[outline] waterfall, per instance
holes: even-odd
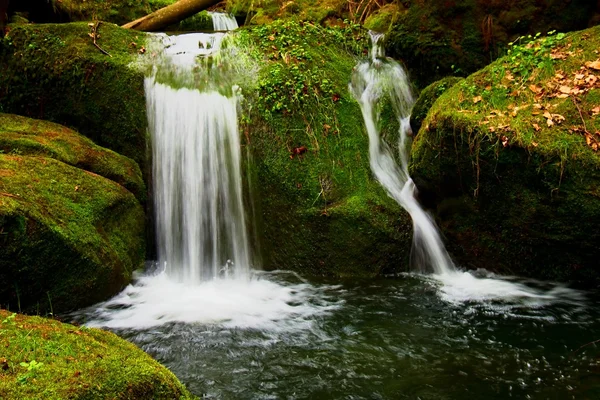
[[[175,36],[160,36],[165,49],[153,75],[145,79],[147,108],[152,144],[154,201],[155,205],[158,259],[169,277],[178,281],[196,283],[220,277],[247,278],[250,270],[250,254],[243,206],[240,145],[237,121],[237,92],[221,74],[222,67],[219,52],[225,33],[206,34],[195,33]],[[217,22],[227,18],[213,15]]]
[[[237,29],[239,27],[237,21],[231,14],[213,12],[209,12],[209,15],[211,15],[213,24],[213,29],[216,31],[228,31]]]
[[[376,178],[385,189],[387,193],[409,213],[413,222],[413,244],[411,254],[411,263],[423,272],[432,271],[438,274],[448,274],[456,270],[445,248],[435,223],[430,215],[423,210],[415,197],[416,191],[415,185],[408,172],[408,164],[411,142],[410,138],[411,130],[409,122],[410,114],[414,101],[407,74],[400,64],[385,56],[382,44],[383,35],[371,32],[372,48],[370,60],[363,62],[356,67],[351,78],[350,90],[361,108],[369,138],[369,148],[370,166]],[[379,123],[381,106],[386,100],[391,102],[399,124],[398,154],[399,164],[391,148],[382,138]]]

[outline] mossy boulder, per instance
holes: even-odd
[[[0,43],[0,62],[3,66],[0,76],[0,111],[53,121],[75,129],[98,144],[131,158],[145,171],[147,140],[146,136],[147,126],[143,80],[144,73],[132,65],[145,43],[147,34],[123,29],[111,24],[101,23],[98,29],[99,34],[98,45],[111,55],[106,55],[96,48],[88,35],[90,28],[87,23],[69,23],[71,24],[15,25]]]
[[[413,107],[410,120],[410,124],[414,134],[419,132],[422,122],[426,117],[429,110],[438,98],[449,89],[462,80],[462,78],[456,77],[447,77],[431,84],[421,91],[418,98]]]
[[[431,207],[435,208],[440,226],[448,239],[450,249],[463,266],[481,267],[508,273],[594,285],[600,282],[599,258],[600,186],[600,63],[597,52],[600,42],[600,27],[568,35],[555,35],[512,48],[510,54],[457,84],[441,96],[432,107],[414,143],[411,169]]]
[[[146,190],[139,167],[134,161],[109,150],[96,145],[89,139],[63,126],[53,123],[10,114],[0,114],[0,152],[6,154],[49,157],[78,168],[100,175],[121,185],[134,194],[141,203],[145,202],[146,196]]]
[[[0,360],[0,392],[3,398],[10,399],[169,399],[195,399],[170,371],[134,345],[109,332],[61,323],[55,320],[14,314],[0,309],[0,344],[3,350]]]
[[[352,70],[367,43],[361,30],[325,28],[313,24],[290,21],[277,21],[271,24],[244,30],[238,33],[260,64],[255,98],[249,93],[243,126],[250,157],[248,168],[254,190],[255,220],[261,223],[253,228],[260,238],[264,265],[270,269],[288,269],[321,275],[352,276],[368,276],[404,270],[407,266],[412,232],[410,218],[384,191],[371,175],[368,154],[368,140],[359,106],[347,89]]]
[[[542,2],[534,0],[514,2],[479,0],[449,1],[424,0],[417,2],[410,2],[405,12],[401,13],[395,22],[386,46],[390,56],[404,60],[417,86],[422,88],[435,81],[452,74],[465,76],[482,68],[493,60],[504,54],[508,43],[517,39],[540,32],[544,34],[552,30],[566,32],[587,28],[598,21],[594,17],[595,12],[600,12],[596,2],[585,0],[575,0],[566,2],[562,0],[550,0]]]
[[[125,186],[129,186],[143,197],[144,189],[139,168],[132,160],[92,144],[89,140],[55,124],[14,116],[0,115],[0,253],[0,305],[11,309],[31,312],[48,311],[62,312],[89,305],[114,295],[130,282],[133,271],[143,265],[145,248],[144,239],[145,218],[142,205]]]

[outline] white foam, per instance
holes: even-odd
[[[217,279],[197,284],[176,282],[170,279],[163,272],[153,276],[143,276],[112,299],[96,306],[87,312],[93,319],[84,323],[88,326],[118,329],[145,329],[177,322],[192,324],[218,324],[228,328],[239,328],[281,332],[310,329],[315,318],[327,314],[341,306],[341,302],[330,300],[326,291],[336,287],[326,286],[317,287],[307,283],[281,284],[268,279],[256,278],[249,280]]]
[[[501,303],[530,308],[536,308],[555,303],[577,303],[583,301],[584,295],[579,291],[557,284],[543,283],[544,287],[536,287],[527,285],[521,282],[512,281],[513,277],[504,277],[485,272],[485,276],[479,277],[469,272],[454,271],[444,274],[435,274],[430,277],[440,283],[438,293],[441,299],[453,304],[472,303]]]

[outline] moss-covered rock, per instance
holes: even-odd
[[[145,202],[146,196],[146,190],[139,167],[133,160],[96,145],[90,140],[63,126],[54,123],[8,114],[0,114],[0,152],[6,154],[49,157],[78,168],[97,174],[113,181],[123,186],[135,195],[141,203]]]
[[[11,309],[27,311],[52,310],[62,312],[85,306],[114,295],[130,282],[133,271],[143,265],[145,247],[144,240],[144,215],[142,207],[132,193],[125,188],[129,186],[143,198],[144,190],[139,169],[133,161],[95,145],[88,140],[67,129],[54,124],[15,116],[0,115],[0,293],[0,304]]]
[[[266,0],[258,2],[247,0],[231,0],[226,3],[227,11],[237,16],[246,17],[246,23],[255,25],[269,24],[276,20],[291,19],[298,21],[307,21],[320,24],[327,22],[328,19],[342,19],[349,18],[348,2],[344,0],[297,0],[282,2],[275,0]]]
[[[37,23],[60,22],[85,21],[98,20],[115,23],[120,25],[144,16],[150,12],[149,2],[146,0],[138,0],[134,1],[128,0],[20,0],[18,1],[10,1],[9,8],[9,15],[18,12],[26,13],[28,18],[33,22]]]
[[[0,112],[8,112],[52,121],[74,128],[97,143],[135,160],[144,171],[146,159],[146,133],[147,127],[143,81],[144,73],[131,66],[145,43],[146,34],[123,29],[111,24],[101,24],[98,29],[99,34],[98,45],[111,55],[106,55],[93,45],[93,41],[88,35],[90,28],[87,23],[74,23],[70,24],[24,25],[13,26],[10,32],[0,43],[0,62],[3,66],[0,76]]]
[[[283,268],[323,275],[354,276],[368,276],[402,270],[406,267],[410,248],[411,226],[409,217],[383,190],[371,175],[368,156],[368,140],[359,106],[348,91],[348,83],[357,59],[352,54],[361,54],[366,42],[360,31],[328,29],[311,24],[277,20],[273,24],[256,27],[239,33],[261,63],[256,97],[245,103],[253,108],[246,108],[243,128],[251,160],[249,166],[256,192],[254,198],[261,225],[254,228],[262,239],[263,261],[266,268]]]
[[[433,83],[422,90],[412,110],[410,121],[411,128],[415,134],[419,132],[422,122],[426,117],[428,112],[436,100],[446,91],[462,80],[462,78],[456,77],[447,77]]]
[[[0,392],[3,398],[10,399],[178,399],[190,399],[194,398],[172,373],[134,345],[109,332],[66,324],[53,320],[37,317],[29,317],[0,310],[0,345],[3,350],[0,360]]]
[[[414,144],[412,170],[434,207],[451,250],[463,265],[550,279],[571,280],[590,285],[600,282],[598,266],[600,232],[597,227],[600,220],[600,157],[597,150],[600,142],[600,71],[597,50],[600,44],[600,27],[568,35],[556,35],[527,44],[512,46],[510,54],[451,88],[436,101],[425,120]]]
[[[586,28],[597,22],[594,18],[594,11],[600,12],[597,3],[586,0],[575,0],[566,2],[562,0],[550,0],[542,2],[534,0],[526,0],[515,2],[480,0],[446,1],[425,0],[409,2],[407,10],[397,18],[387,44],[388,54],[405,62],[418,87],[422,87],[451,74],[465,76],[480,69],[504,53],[508,43],[521,37],[540,32],[544,34],[552,30],[565,32]]]

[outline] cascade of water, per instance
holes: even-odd
[[[412,263],[423,271],[432,270],[437,274],[448,274],[456,270],[444,246],[437,228],[431,216],[422,209],[415,196],[416,188],[408,172],[409,147],[411,131],[409,121],[411,110],[414,102],[407,75],[401,65],[391,59],[385,57],[381,42],[384,35],[371,32],[372,46],[371,59],[360,64],[355,68],[350,85],[350,90],[360,105],[369,137],[370,166],[375,176],[390,196],[394,199],[410,214],[413,221],[413,248],[411,254]],[[379,124],[381,103],[385,101],[391,102],[399,122],[398,164],[392,151],[387,143],[382,139]]]
[[[219,68],[219,62],[208,62],[218,54],[225,33],[209,34],[190,34],[175,36],[162,36],[165,52],[154,76],[146,78],[145,85],[147,108],[153,148],[153,179],[159,264],[164,265],[169,276],[183,282],[200,282],[223,276],[240,278],[249,276],[250,256],[242,198],[241,161],[237,114],[236,89],[228,89],[233,95],[226,96],[217,91],[218,83],[203,86],[203,90],[187,88],[176,88],[157,80],[162,68],[168,68],[170,77],[178,83],[177,75],[192,76],[198,61],[202,60],[202,69]],[[219,74],[215,72],[210,78],[218,81]]]
[[[213,29],[216,31],[228,31],[237,29],[239,27],[237,22],[235,18],[230,14],[225,13],[209,12],[209,15],[211,15],[213,24]]]

